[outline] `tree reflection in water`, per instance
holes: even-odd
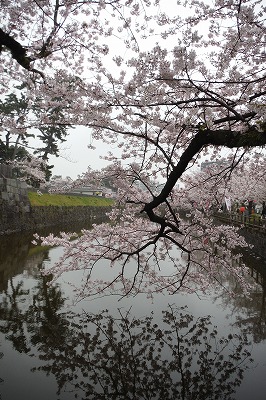
[[[58,395],[71,391],[74,398],[103,400],[116,399],[200,399],[232,399],[236,387],[240,385],[244,371],[251,361],[248,349],[249,344],[246,336],[230,335],[226,338],[220,338],[216,328],[212,326],[210,316],[195,319],[185,308],[170,306],[163,312],[159,327],[152,315],[141,318],[132,317],[131,313],[120,310],[116,319],[106,310],[96,314],[61,312],[64,302],[60,288],[46,286],[46,278],[39,276],[37,285],[33,290],[32,302],[25,302],[25,292],[19,282],[16,287],[11,285],[0,307],[2,319],[0,329],[13,344],[17,351],[25,352],[43,361],[43,366],[33,368],[54,375],[58,385]]]
[[[228,274],[226,284],[229,288],[228,295],[224,291],[223,296],[216,295],[215,299],[221,301],[224,309],[231,310],[227,318],[233,317],[235,320],[235,325],[244,331],[252,335],[254,343],[259,343],[266,340],[266,281],[265,260],[245,252],[244,257],[245,261],[248,265],[250,270],[250,276],[245,276],[246,282],[254,285],[249,296],[242,296],[242,289],[233,277],[232,275]],[[237,265],[242,262],[241,258],[233,259],[232,263]],[[230,290],[235,293],[235,297],[229,296]]]

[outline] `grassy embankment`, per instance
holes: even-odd
[[[28,192],[29,200],[32,206],[91,206],[95,207],[100,206],[110,206],[113,204],[113,200],[109,198],[100,197],[86,196],[74,196],[62,194],[51,194],[47,193],[39,194],[35,192]]]
[[[100,206],[110,206],[115,202],[111,199],[102,197],[84,196],[75,196],[59,194],[54,194],[44,193],[40,195],[35,192],[28,192],[29,201],[32,206],[91,206],[95,207]],[[49,246],[35,246],[29,250],[29,256],[43,251],[50,248]]]

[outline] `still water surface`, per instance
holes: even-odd
[[[36,252],[31,243],[31,234],[0,237],[0,400],[25,399],[29,400],[120,399],[207,399],[266,400],[266,346],[265,289],[263,273],[265,261],[250,256],[249,263],[252,273],[247,279],[259,281],[250,299],[243,299],[240,295],[233,299],[214,288],[209,294],[186,295],[181,293],[173,295],[157,295],[152,301],[141,295],[119,301],[117,297],[111,296],[91,301],[83,301],[73,305],[73,289],[64,281],[78,282],[78,272],[61,278],[56,286],[47,287],[47,277],[42,277],[41,270],[54,263],[60,256],[62,250],[58,248]]]

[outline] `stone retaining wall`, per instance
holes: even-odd
[[[0,215],[0,235],[26,231],[35,231],[43,228],[61,226],[66,228],[70,225],[77,223],[84,223],[100,221],[106,219],[106,211],[111,209],[108,207],[87,207],[83,206],[69,207],[59,207],[55,206],[41,207],[30,207],[29,212],[18,211],[13,213],[10,209],[7,214],[5,211],[2,219]]]
[[[234,219],[230,218],[230,215],[222,214],[216,214],[216,222],[228,224],[230,225],[233,224],[236,226],[239,226],[239,232],[245,239],[249,244],[254,245],[250,252],[253,255],[262,257],[266,259],[266,230],[264,225],[259,225],[251,224],[247,223],[246,225],[237,223]]]
[[[243,235],[247,242],[253,245],[251,252],[252,254],[257,255],[266,259],[266,238],[265,233],[263,233],[254,229],[243,228],[238,232],[242,235]]]
[[[64,226],[66,227],[70,224],[84,222],[84,226],[88,222],[92,222],[104,219],[106,215],[106,211],[110,210],[110,207],[99,207],[77,206],[73,207],[61,206],[40,206],[32,207],[30,204],[27,193],[27,186],[25,183],[15,179],[4,178],[0,178],[0,235],[24,231],[35,231],[46,227],[55,226]]]
[[[7,178],[12,178],[12,167],[11,165],[3,164],[0,163],[0,177]]]
[[[22,222],[24,227],[26,220],[27,220],[31,210],[29,201],[27,193],[27,186],[25,182],[22,182],[16,179],[6,178],[0,178],[0,234],[19,231],[22,230],[20,224],[21,226]]]

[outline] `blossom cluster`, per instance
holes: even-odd
[[[219,282],[223,287],[229,270],[243,288],[243,293],[250,291],[244,277],[245,267],[241,262],[236,265],[231,262],[239,258],[238,247],[247,245],[234,227],[214,225],[211,212],[226,197],[264,196],[263,190],[265,165],[258,151],[266,144],[265,97],[265,6],[263,0],[243,0],[239,2],[216,0],[212,3],[198,0],[173,2],[171,9],[164,0],[146,0],[44,1],[2,1],[0,15],[3,25],[0,31],[0,43],[4,50],[0,54],[1,94],[21,90],[32,110],[38,109],[38,113],[29,112],[20,120],[6,116],[2,118],[8,131],[23,135],[28,127],[83,126],[87,128],[94,143],[100,140],[108,144],[110,149],[104,158],[110,162],[109,168],[97,172],[89,170],[75,182],[69,181],[61,190],[67,190],[81,185],[111,180],[117,194],[116,203],[109,216],[109,223],[95,225],[91,231],[86,231],[73,242],[67,234],[57,237],[42,238],[43,244],[63,246],[64,252],[62,258],[51,270],[55,278],[65,271],[83,269],[87,272],[84,282],[78,290],[80,295],[99,295],[110,289],[125,294],[144,292],[151,296],[154,291],[168,290],[171,294],[182,288],[188,291],[207,290],[209,283]],[[213,170],[211,174],[197,174],[193,172],[207,156],[218,161],[225,150],[228,165],[222,170]],[[96,275],[102,269],[95,266],[105,260],[115,275],[106,279]]]

